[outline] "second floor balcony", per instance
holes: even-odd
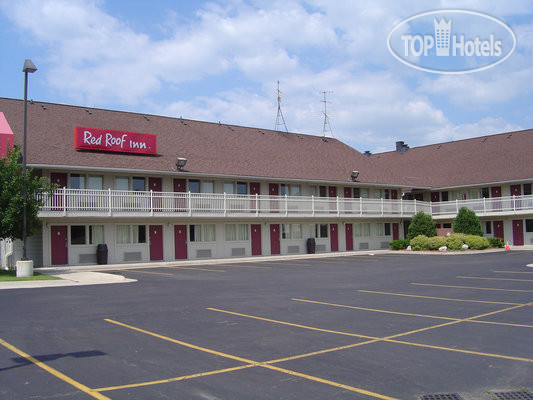
[[[57,189],[51,196],[46,196],[39,214],[41,218],[52,217],[163,217],[167,218],[194,217],[217,218],[329,218],[333,217],[344,218],[411,218],[417,211],[422,211],[437,220],[453,218],[461,207],[466,207],[475,211],[479,217],[533,214],[533,195],[460,200],[434,203],[414,200],[402,200],[359,198],[296,196],[244,195],[205,193],[102,190],[65,189]]]

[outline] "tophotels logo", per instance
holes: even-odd
[[[494,66],[502,62],[512,54],[516,46],[516,37],[513,31],[504,23],[490,16],[477,12],[462,10],[439,10],[419,14],[402,21],[393,28],[387,37],[387,46],[392,55],[405,64],[417,69],[433,73],[450,74],[470,73],[483,70]]]

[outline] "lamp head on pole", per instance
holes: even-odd
[[[22,71],[26,73],[34,73],[37,69],[33,62],[29,59],[26,59],[24,63]]]

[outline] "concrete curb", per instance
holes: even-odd
[[[136,279],[128,279],[123,276],[114,274],[87,271],[79,272],[66,272],[56,273],[47,271],[46,274],[55,276],[62,279],[60,280],[45,280],[0,282],[0,289],[17,289],[34,288],[55,287],[78,286],[123,283],[136,282]]]

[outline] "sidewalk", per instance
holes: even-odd
[[[41,269],[37,269],[36,271],[61,278],[61,280],[46,280],[24,281],[20,281],[0,282],[0,289],[14,289],[33,288],[54,287],[77,286],[104,284],[121,283],[136,282],[136,279],[128,279],[123,276],[114,274],[88,271],[82,271],[78,272],[72,271],[64,271],[60,273],[49,271],[41,271]]]

